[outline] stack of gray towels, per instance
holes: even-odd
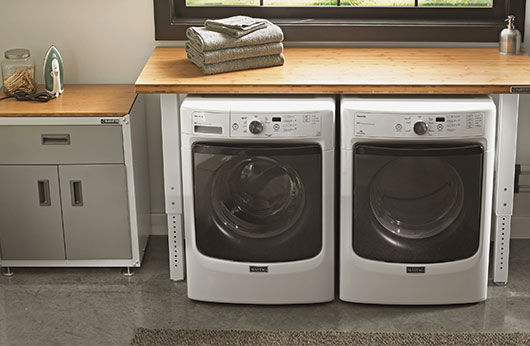
[[[214,20],[205,20],[205,27],[188,27],[186,34],[189,40],[186,45],[187,58],[196,65],[206,74],[214,74],[247,69],[284,65],[283,48],[283,32],[278,26],[273,24],[268,20],[243,16],[234,16],[229,18]]]

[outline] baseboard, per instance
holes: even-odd
[[[164,213],[154,213],[156,214],[151,214],[152,235],[166,235],[168,234],[167,225],[167,215]]]

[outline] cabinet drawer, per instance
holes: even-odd
[[[7,126],[0,126],[0,164],[90,164],[123,163],[122,130],[121,126],[110,125],[106,126],[91,125],[75,126],[31,126],[11,125]]]

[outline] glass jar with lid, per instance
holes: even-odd
[[[4,53],[5,58],[1,63],[3,90],[6,95],[12,95],[17,90],[21,90],[26,92],[33,93],[36,91],[35,73],[35,66],[28,49],[12,49],[8,50]]]

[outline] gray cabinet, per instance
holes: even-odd
[[[0,166],[0,240],[2,259],[17,260],[26,259],[65,260],[65,252],[61,211],[61,203],[59,189],[58,166]]]
[[[146,139],[145,104],[140,95],[127,115],[119,116],[100,114],[92,116],[50,117],[0,117],[0,267],[63,267],[139,267],[150,235],[151,224],[148,161]]]
[[[59,166],[59,173],[62,199],[65,240],[67,259],[108,259],[131,258],[131,242],[125,165],[72,165],[70,166]]]
[[[132,257],[128,202],[126,169],[124,165],[53,165],[45,166],[30,165],[26,166],[0,166],[0,241],[2,252],[2,259],[17,260],[62,260],[123,259]]]

